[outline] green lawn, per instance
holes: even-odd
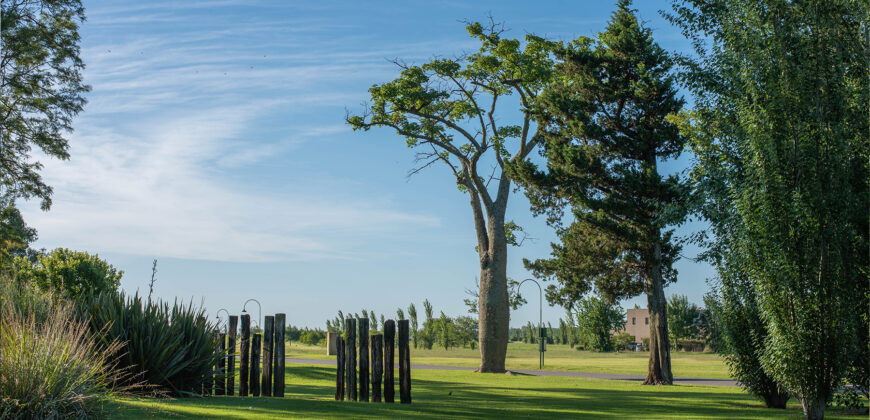
[[[558,377],[512,376],[500,374],[481,374],[465,371],[416,370],[412,372],[413,405],[339,402],[333,401],[335,370],[330,366],[291,365],[287,370],[286,396],[282,398],[251,398],[229,397],[194,398],[172,400],[121,398],[107,406],[109,418],[209,418],[213,419],[286,418],[528,418],[713,418],[744,419],[771,418],[802,418],[799,407],[793,400],[788,410],[767,409],[738,388],[679,385],[664,387],[642,386],[635,382]],[[866,418],[866,415],[846,415],[842,412],[828,411],[828,418]]]
[[[606,373],[632,374],[645,375],[647,371],[649,352],[600,353],[574,350],[565,345],[549,345],[545,355],[545,369],[549,370]],[[672,351],[672,368],[674,376],[685,377],[723,379],[730,378],[727,368],[719,355],[711,353]],[[411,349],[411,359],[413,364],[422,364],[475,367],[479,366],[480,355],[478,350],[464,349],[437,350]],[[538,369],[539,361],[537,346],[533,344],[509,343],[506,365],[507,369]],[[286,357],[318,359],[335,359],[325,355],[325,347],[301,345],[295,342],[286,346]]]

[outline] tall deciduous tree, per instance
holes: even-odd
[[[683,295],[672,295],[668,302],[668,324],[671,337],[674,341],[674,346],[678,345],[679,340],[697,337],[700,331],[699,330],[701,319],[701,309],[696,305],[689,302],[687,296]]]
[[[868,290],[868,234],[870,186],[868,127],[870,48],[870,7],[866,1],[819,1],[675,0],[673,19],[694,42],[699,57],[690,63],[687,78],[697,97],[695,113],[683,121],[698,157],[693,176],[698,179],[700,207],[713,226],[712,249],[724,287],[741,284],[754,303],[766,331],[757,360],[765,373],[802,402],[805,418],[820,419],[837,386],[855,360],[861,359],[866,373]]]
[[[619,305],[607,302],[603,299],[593,296],[588,296],[577,303],[576,315],[580,342],[584,349],[598,351],[614,351],[614,343],[611,337],[611,333],[624,327],[626,319],[624,311]]]
[[[83,63],[79,56],[79,27],[86,17],[81,2],[76,0],[4,0],[0,9],[2,44],[0,51],[0,126],[0,186],[3,198],[39,198],[44,211],[50,207],[52,188],[45,184],[39,172],[43,165],[33,160],[31,154],[33,147],[37,147],[47,156],[62,159],[69,158],[67,134],[72,130],[72,120],[83,108],[86,101],[82,95],[90,89],[82,80]]]
[[[503,38],[500,25],[487,27],[475,22],[467,27],[469,34],[482,42],[479,51],[459,59],[437,59],[419,66],[401,65],[401,75],[392,81],[370,88],[371,102],[363,115],[348,116],[347,121],[355,130],[367,130],[373,127],[387,127],[406,138],[407,144],[418,151],[418,158],[423,164],[414,173],[432,164],[441,163],[449,169],[459,190],[468,195],[477,238],[476,247],[480,262],[479,331],[481,372],[504,372],[509,332],[509,303],[506,270],[507,250],[515,225],[504,218],[511,189],[511,180],[501,172],[507,163],[524,159],[542,139],[535,131],[529,110],[551,75],[552,63],[545,43],[534,37],[528,37],[524,47],[519,40]],[[513,96],[521,117],[513,124],[501,116],[507,96]]]
[[[657,169],[660,161],[680,155],[685,141],[668,117],[682,109],[683,100],[677,97],[671,59],[652,39],[651,31],[641,25],[627,1],[620,1],[605,31],[595,40],[584,38],[556,49],[558,64],[556,81],[538,98],[536,114],[545,131],[544,153],[547,159],[547,171],[541,171],[529,160],[510,168],[524,186],[535,211],[548,214],[548,222],[556,228],[562,243],[553,245],[552,258],[526,263],[536,276],[559,281],[557,285],[548,287],[548,300],[564,305],[577,301],[594,288],[610,302],[646,292],[650,314],[650,353],[648,374],[644,384],[672,384],[672,378],[664,286],[677,278],[673,264],[680,248],[672,238],[672,227],[684,220],[683,200],[685,188],[676,176],[662,176]],[[562,210],[566,204],[571,208],[575,221],[564,228]]]
[[[418,339],[419,327],[417,313],[415,305],[411,303],[408,308],[408,312],[410,323],[411,330],[410,333],[412,342],[415,349],[418,347]]]

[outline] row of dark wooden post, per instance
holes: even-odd
[[[386,320],[383,326],[384,334],[369,334],[368,318],[347,318],[345,322],[345,336],[337,339],[336,383],[335,400],[369,402],[369,385],[371,385],[371,402],[381,402],[381,386],[383,383],[383,401],[392,404],[395,398],[394,379],[394,353],[396,334],[396,321]],[[411,403],[410,353],[409,340],[409,320],[398,320],[399,373],[400,403]],[[357,353],[359,357],[359,373],[357,376]],[[369,369],[371,365],[371,379]],[[371,353],[369,348],[371,342]]]
[[[283,397],[285,385],[285,357],[284,338],[286,322],[285,314],[280,313],[273,316],[265,316],[262,334],[251,334],[250,315],[246,314],[241,315],[241,325],[239,395],[244,397],[250,395],[257,397],[261,395],[268,396]],[[217,339],[218,351],[225,356],[220,358],[216,369],[217,375],[206,378],[202,395],[211,395],[213,386],[215,395],[235,395],[235,365],[236,333],[239,317],[229,316],[228,333],[216,333]],[[260,366],[262,348],[262,372]]]

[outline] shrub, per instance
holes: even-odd
[[[59,247],[47,255],[39,255],[35,264],[25,257],[17,257],[14,261],[16,276],[19,282],[33,284],[43,291],[49,291],[60,294],[69,298],[76,299],[89,293],[97,293],[105,291],[114,291],[118,288],[123,272],[116,269],[97,255],[91,255],[86,252],[74,251]]]
[[[3,316],[0,322],[0,412],[0,418],[81,418],[93,416],[100,411],[101,401],[113,391],[112,385],[117,379],[125,377],[123,370],[117,370],[112,359],[121,347],[119,341],[111,341],[104,345],[90,332],[87,324],[76,319],[72,307],[65,303],[55,306],[42,323],[33,312],[21,312],[8,301],[0,310]]]
[[[608,302],[603,299],[593,296],[585,298],[578,302],[576,315],[579,334],[579,340],[582,347],[587,350],[608,352],[614,350],[614,344],[611,338],[610,332],[621,328],[625,322],[625,315],[622,309],[617,304]]]
[[[318,345],[325,344],[325,332],[318,330],[302,330],[299,336],[299,342],[310,345]]]
[[[617,349],[626,349],[629,344],[635,342],[635,337],[627,332],[622,332],[613,336],[613,341]]]
[[[213,368],[221,356],[216,350],[215,326],[208,322],[204,310],[189,304],[175,302],[171,307],[168,303],[144,301],[137,294],[128,298],[122,293],[109,292],[90,296],[81,303],[82,316],[89,321],[92,331],[98,332],[105,345],[119,340],[125,344],[116,352],[120,366],[127,368],[140,375],[137,379],[154,386],[157,390],[177,396],[200,394],[205,376],[213,374]]]

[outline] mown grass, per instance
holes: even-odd
[[[415,370],[412,375],[413,403],[409,405],[339,402],[333,400],[335,372],[332,366],[290,365],[287,369],[287,385],[285,398],[216,397],[167,400],[132,398],[119,398],[112,404],[110,417],[136,419],[167,418],[243,419],[294,418],[359,418],[364,419],[387,418],[448,418],[469,419],[492,418],[669,418],[714,419],[802,418],[799,405],[792,400],[787,410],[768,409],[738,388],[679,385],[665,387],[641,386],[637,382],[560,377],[543,377],[519,375],[479,374],[466,371]],[[866,415],[853,415],[837,410],[829,410],[827,418],[866,418]]]
[[[545,354],[545,370],[646,375],[647,371],[649,352],[623,352],[601,353],[571,349],[566,345],[549,345]],[[711,353],[672,351],[673,374],[678,377],[729,379],[728,369],[719,355]],[[411,359],[414,364],[475,367],[479,366],[480,356],[479,351],[467,348],[437,349],[428,350],[411,348]],[[517,343],[509,343],[506,365],[507,369],[538,369],[539,361],[537,346],[533,344]],[[286,356],[291,358],[334,359],[334,356],[325,356],[325,347],[302,345],[295,342],[286,346]]]

